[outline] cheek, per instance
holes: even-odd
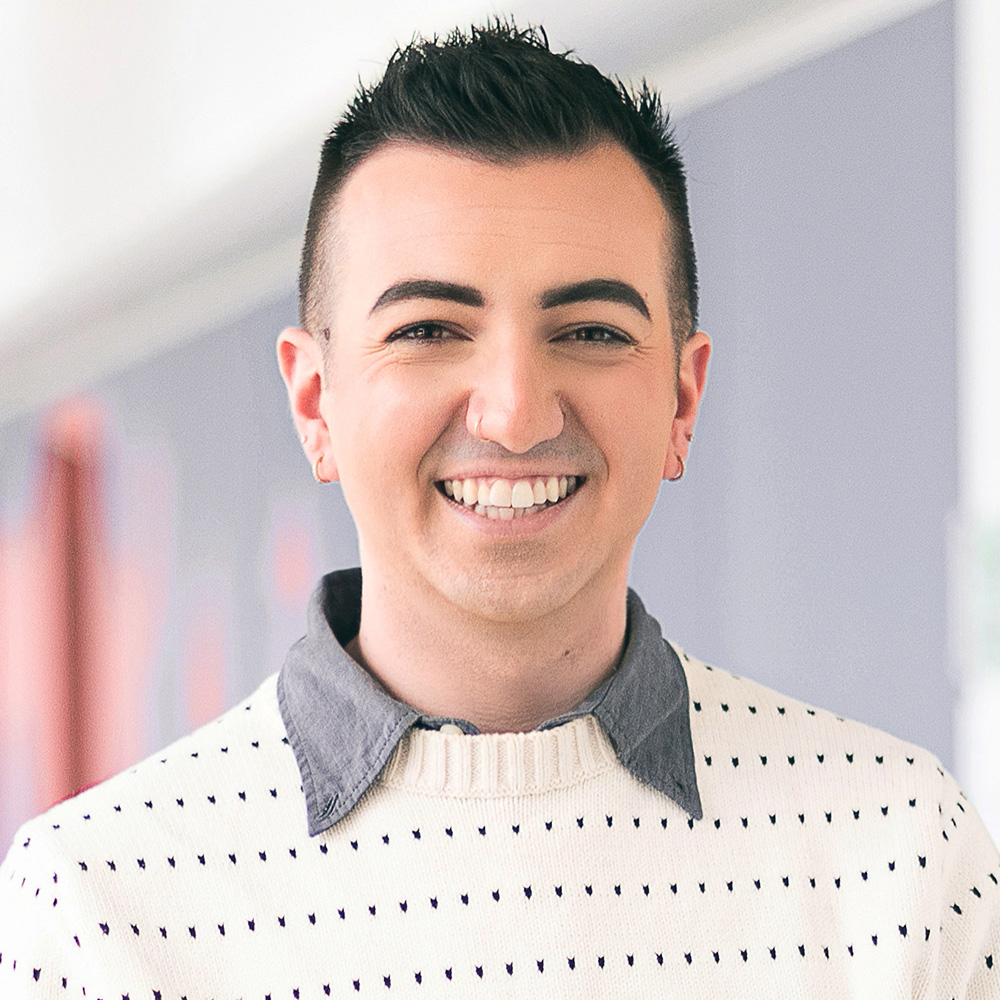
[[[644,493],[657,490],[664,463],[670,444],[670,434],[676,403],[672,383],[657,377],[644,377],[633,369],[626,378],[603,386],[603,392],[592,390],[578,397],[583,411],[581,415],[607,459],[609,477],[625,483],[631,488]]]
[[[378,379],[356,379],[351,385],[331,385],[331,403],[327,415],[333,450],[347,501],[361,489],[370,496],[368,502],[386,503],[385,491],[398,491],[417,480],[422,458],[447,425],[449,410],[438,385],[431,379],[410,377],[412,373],[401,371],[393,378],[383,371]]]

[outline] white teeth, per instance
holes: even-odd
[[[576,476],[551,477],[545,478],[510,480],[501,478],[491,480],[470,478],[464,479],[444,480],[442,486],[444,493],[456,501],[474,509],[475,513],[494,519],[500,518],[506,520],[537,512],[575,492],[581,480]]]
[[[511,506],[515,508],[526,508],[532,506],[534,502],[534,497],[532,485],[526,480],[519,480],[513,484],[511,492]]]
[[[490,490],[489,503],[491,506],[504,507],[511,507],[512,487],[509,481],[502,479],[498,479],[493,484]]]

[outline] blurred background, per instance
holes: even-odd
[[[553,48],[572,48],[607,72],[660,86],[685,154],[702,288],[702,325],[715,340],[709,387],[684,482],[666,485],[637,546],[632,581],[669,635],[700,658],[927,746],[961,779],[997,838],[1000,833],[1000,370],[1000,194],[1000,7],[992,0],[634,0],[612,3],[525,0],[500,8],[475,0],[351,4],[316,0],[171,0],[153,5],[111,0],[5,0],[0,60],[0,855],[20,822],[61,798],[132,763],[234,703],[280,666],[287,648],[304,630],[304,603],[321,572],[357,563],[357,539],[337,486],[317,487],[297,444],[272,352],[277,331],[296,320],[296,264],[320,142],[358,82],[375,78],[396,42],[505,13],[546,26]]]

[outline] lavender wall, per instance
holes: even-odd
[[[671,634],[696,654],[780,689],[927,745],[950,764],[954,686],[947,674],[947,531],[957,497],[953,53],[953,8],[947,2],[691,115],[677,123],[689,167],[693,219],[703,288],[703,326],[715,339],[708,391],[685,481],[662,488],[659,503],[640,540],[632,577]]]

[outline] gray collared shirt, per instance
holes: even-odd
[[[284,724],[301,773],[310,836],[321,833],[342,819],[353,808],[384,767],[404,734],[413,725],[436,729],[448,722],[458,725],[467,735],[479,732],[473,724],[463,719],[428,716],[391,697],[343,648],[359,632],[361,612],[361,570],[355,569],[326,574],[308,602],[307,634],[292,646],[277,680],[278,701]],[[620,666],[574,710],[542,724],[538,729],[549,729],[591,712],[601,723],[622,765],[639,779],[664,793],[697,820],[703,815],[695,775],[686,677],[676,654],[636,594],[629,589],[627,600],[627,640]]]

